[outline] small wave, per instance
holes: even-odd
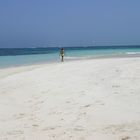
[[[135,54],[140,54],[140,52],[126,52],[126,54],[134,55]]]
[[[78,59],[78,57],[65,57],[65,59]]]
[[[88,56],[84,57],[78,56],[80,57],[65,57],[65,59],[72,60],[81,59],[85,59],[92,58],[92,56]]]

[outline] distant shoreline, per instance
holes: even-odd
[[[0,56],[4,56],[19,55],[28,55],[41,54],[45,54],[51,51],[60,51],[58,50],[62,47],[27,47],[25,48],[0,48]],[[83,49],[81,50],[93,49],[98,50],[103,49],[108,50],[112,49],[116,50],[121,49],[140,49],[140,45],[116,45],[116,46],[114,45],[112,46],[79,46],[67,47],[63,47],[66,50],[79,50]],[[28,54],[27,52],[22,54],[22,51],[20,50],[28,50]],[[38,52],[34,50],[38,50],[40,51],[41,49],[41,52],[38,53]],[[11,50],[8,52],[7,54],[7,50]],[[3,52],[4,50],[4,54],[2,54]]]
[[[105,48],[109,47],[107,48],[114,47],[123,47],[121,48],[126,47],[131,47],[129,48],[134,47],[140,47],[140,43],[139,45],[97,45],[91,46],[93,45],[81,46],[61,46],[64,48],[81,48],[79,47],[84,48],[97,48],[95,47],[100,48],[102,48],[107,47]],[[60,48],[62,47],[51,46],[53,47],[47,46],[45,47],[0,47],[0,49],[36,49],[45,48],[43,49],[50,48]]]

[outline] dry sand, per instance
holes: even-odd
[[[85,60],[62,63],[36,66],[28,66],[16,68],[0,69],[0,140],[140,140],[140,58],[110,58],[108,59],[103,59]]]

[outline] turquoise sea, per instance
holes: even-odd
[[[26,65],[38,64],[43,63],[56,63],[60,62],[59,52],[60,48],[54,47],[50,48],[0,48],[0,68],[11,67]],[[119,57],[123,56],[127,57],[134,56],[140,56],[140,46],[95,46],[91,47],[64,47],[65,53],[65,61],[70,61],[80,59],[85,59],[101,57]]]

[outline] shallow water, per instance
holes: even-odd
[[[10,48],[6,48],[4,49],[0,49],[0,66],[1,68],[6,67],[12,67],[17,66],[28,65],[44,63],[60,62],[59,52],[60,48],[23,48],[17,49],[19,48],[8,49]],[[70,47],[64,48],[65,50],[65,61],[69,61],[77,59],[86,59],[91,58],[102,57],[121,56],[119,55],[126,56],[130,56],[140,55],[140,46],[103,46],[99,47]]]

